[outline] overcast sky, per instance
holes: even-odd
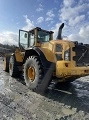
[[[67,36],[67,39],[80,42],[87,43],[89,44],[89,0],[0,0],[0,43],[7,44],[18,44],[18,33],[19,29],[29,30],[32,28],[37,26],[47,30],[53,30],[54,32],[54,39],[56,38],[57,32],[60,25],[63,21],[65,24],[65,26],[63,30],[63,36]]]

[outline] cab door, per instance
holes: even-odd
[[[19,47],[23,49],[25,49],[29,47],[29,39],[28,41],[29,37],[28,39],[29,35],[28,37],[28,31],[20,30],[19,31]]]
[[[29,45],[28,40],[28,32],[23,30],[19,30],[19,49],[18,47],[15,51],[15,57],[17,62],[23,62],[24,57],[25,49],[28,48],[28,43]]]

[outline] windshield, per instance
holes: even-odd
[[[50,33],[49,33],[45,31],[38,31],[38,42],[48,42],[50,39]]]

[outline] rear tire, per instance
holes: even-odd
[[[16,76],[20,74],[18,73],[19,71],[16,64],[15,56],[11,56],[10,58],[9,65],[9,73],[11,77],[18,77]]]
[[[34,90],[32,91],[36,91],[41,83],[43,78],[43,74],[44,76],[43,72],[43,68],[41,63],[39,59],[39,57],[35,56],[30,56],[26,61],[25,65],[24,66],[24,76],[25,82],[29,89]],[[33,69],[32,71],[30,70]]]
[[[6,56],[6,58],[5,56],[3,60],[4,64],[4,70],[7,72],[9,72],[9,56]]]

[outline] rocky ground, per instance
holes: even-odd
[[[21,81],[21,79],[17,78],[16,79],[9,76],[9,73],[7,73],[4,71],[3,70],[3,64],[1,60],[0,61],[0,120],[89,120],[89,76],[81,78],[68,85],[61,85],[53,90],[49,90],[44,96],[42,96],[31,91],[25,86],[24,82]]]

